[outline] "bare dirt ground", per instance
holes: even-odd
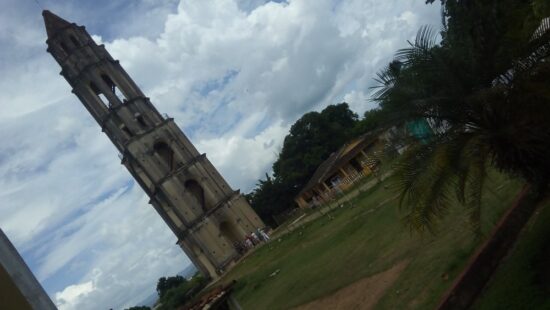
[[[328,309],[332,310],[337,309],[358,309],[365,310],[372,309],[385,292],[396,280],[409,263],[408,261],[402,261],[388,270],[360,280],[350,285],[339,290],[332,294],[297,307],[295,310],[313,310]]]

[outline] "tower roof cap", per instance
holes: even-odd
[[[48,10],[44,10],[42,13],[44,20],[45,25],[47,34],[49,38],[53,37],[59,30],[67,27],[71,25],[71,23],[60,17]]]

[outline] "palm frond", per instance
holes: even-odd
[[[486,165],[489,155],[486,145],[483,144],[479,136],[475,135],[467,143],[464,148],[463,159],[466,164],[463,169],[467,170],[466,182],[466,186],[464,194],[464,205],[465,205],[472,229],[478,237],[481,235],[480,225],[481,221],[481,212],[483,188],[487,175]]]
[[[437,44],[437,42],[439,35],[437,31],[432,27],[428,25],[423,25],[419,30],[416,37],[414,46],[425,49],[429,49],[433,47]]]
[[[550,32],[550,17],[545,17],[547,18],[542,19],[540,24],[538,28],[536,29],[531,37],[530,41],[533,41],[538,40]]]
[[[425,25],[421,27],[417,33],[414,43],[410,43],[410,47],[401,49],[396,52],[396,59],[402,62],[406,65],[411,65],[415,63],[424,63],[430,60],[431,56],[431,52],[433,48],[437,46],[437,42],[439,37],[438,33],[430,26]]]
[[[378,84],[370,88],[376,90],[372,95],[373,100],[380,101],[386,98],[393,87],[397,78],[396,71],[391,69],[391,64],[386,67],[380,71],[376,73],[377,77],[373,79]]]
[[[465,203],[469,218],[472,229],[478,236],[481,234],[480,226],[481,220],[481,211],[483,188],[486,177],[485,161],[481,158],[473,162],[470,168],[470,173],[468,179],[468,186],[467,195]]]
[[[533,34],[528,44],[514,51],[515,56],[497,69],[478,64],[477,60],[459,53],[448,44],[438,45],[438,35],[430,26],[424,26],[418,31],[415,41],[408,47],[398,51],[394,58],[403,65],[397,76],[387,67],[377,75],[374,95],[382,107],[402,123],[421,117],[430,119],[436,128],[442,129],[427,143],[412,143],[395,168],[395,184],[400,193],[399,206],[408,210],[404,220],[411,228],[418,231],[434,231],[436,219],[444,216],[451,202],[457,201],[465,207],[473,229],[479,236],[483,186],[486,180],[488,164],[508,173],[523,176],[526,181],[543,184],[550,184],[550,152],[548,146],[550,131],[547,123],[550,118],[550,93],[546,84],[550,78],[550,18],[545,18]],[[491,61],[491,57],[480,57],[479,59]]]
[[[397,166],[395,171],[397,187],[401,194],[400,201],[401,208],[408,208],[409,212],[404,219],[411,229],[422,232],[427,230],[433,233],[434,225],[434,220],[441,217],[445,214],[450,201],[449,191],[452,187],[452,174],[450,170],[446,168],[451,160],[448,145],[435,143],[429,143],[424,145],[418,144],[411,147],[402,157]]]
[[[484,184],[486,169],[485,164],[489,155],[486,148],[482,147],[476,134],[465,132],[447,132],[443,135],[437,136],[427,145],[418,144],[411,148],[404,154],[396,167],[395,172],[396,179],[395,184],[401,195],[399,202],[401,209],[409,209],[403,220],[411,229],[420,232],[434,232],[436,225],[436,220],[445,216],[449,207],[457,201],[466,207],[473,231],[479,233],[482,188]],[[456,199],[450,194],[455,193]]]

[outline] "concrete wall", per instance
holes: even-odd
[[[45,310],[56,309],[55,306],[14,247],[4,233],[0,229],[0,308],[5,309],[36,309]]]

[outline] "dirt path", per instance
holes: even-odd
[[[330,295],[313,301],[295,308],[295,310],[313,310],[328,309],[332,310],[337,309],[358,309],[365,310],[372,309],[385,292],[396,280],[409,263],[408,261],[402,261],[386,271],[379,273],[367,278],[364,278],[348,286],[341,289]]]

